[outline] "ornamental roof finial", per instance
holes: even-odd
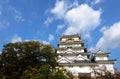
[[[103,51],[99,48],[97,53],[103,53]]]

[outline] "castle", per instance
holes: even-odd
[[[73,34],[75,35],[64,35],[60,37],[60,41],[58,43],[57,53],[58,55],[58,59],[57,61],[59,65],[59,68],[64,68],[69,71],[75,76],[90,76],[92,77],[99,76],[99,74],[105,75],[106,72],[111,72],[109,73],[114,74],[114,66],[113,66],[116,60],[109,60],[108,58],[110,54],[109,52],[107,53],[100,50],[99,50],[95,53],[91,53],[87,51],[87,47],[84,45],[84,41],[82,40],[81,39],[81,35],[77,34]],[[91,54],[91,58],[90,56]]]

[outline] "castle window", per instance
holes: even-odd
[[[68,47],[66,48],[68,49],[73,48],[70,46]]]
[[[69,66],[69,68],[72,68],[74,66]]]
[[[70,38],[69,39],[68,37],[67,42],[73,42],[74,39]]]
[[[78,67],[81,68],[81,66]]]
[[[99,57],[100,60],[104,60],[104,58],[103,57]]]

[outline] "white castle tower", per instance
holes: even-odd
[[[58,58],[57,62],[59,63],[59,67],[62,68],[64,68],[69,71],[75,76],[83,76],[85,75],[90,76],[94,76],[96,75],[95,72],[100,72],[100,69],[104,70],[107,69],[113,74],[114,74],[114,70],[113,65],[115,62],[115,60],[108,60],[108,57],[110,53],[106,53],[101,51],[96,52],[98,53],[93,53],[92,55],[92,59],[89,58],[90,54],[91,53],[87,51],[87,47],[84,46],[84,42],[85,41],[81,40],[81,36],[79,34],[75,34],[73,35],[64,35],[60,37],[60,41],[59,41],[57,50]]]

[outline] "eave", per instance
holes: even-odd
[[[69,48],[72,50],[77,50],[86,49],[88,47],[83,46],[85,47],[77,47]],[[61,48],[57,48],[57,50],[67,50],[68,48],[63,47]]]
[[[59,66],[98,66],[98,63],[59,63]]]
[[[72,35],[64,35],[60,37],[60,39],[65,38],[72,38],[79,37],[80,39],[81,35],[79,34],[76,34]]]
[[[95,62],[98,62],[96,63],[103,64],[115,64],[116,60],[100,60]]]
[[[79,41],[67,42],[59,42],[58,45],[66,45],[77,44],[81,44],[85,42],[81,40]]]
[[[58,55],[68,56],[72,56],[83,55],[90,55],[90,53],[86,52],[83,53],[83,52],[79,53],[58,53]]]
[[[107,57],[111,54],[109,53],[93,53],[92,55],[96,57],[98,57],[107,56]]]

